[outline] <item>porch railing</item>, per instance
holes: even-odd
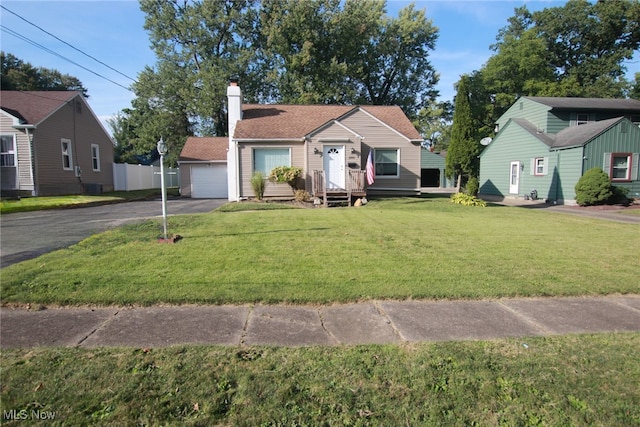
[[[314,196],[321,199],[325,207],[331,202],[340,203],[347,202],[350,207],[352,196],[361,197],[366,195],[366,172],[361,170],[349,170],[345,189],[331,189],[327,188],[325,174],[323,170],[314,170],[312,180],[312,189]]]

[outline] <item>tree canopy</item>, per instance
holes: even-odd
[[[438,31],[422,10],[411,5],[400,11],[397,19],[386,16],[386,2],[377,0],[218,0],[141,0],[141,9],[146,15],[145,26],[157,58],[155,66],[145,68],[133,86],[136,96],[130,109],[124,111],[116,120],[126,122],[130,139],[121,143],[139,154],[154,147],[161,135],[170,143],[168,159],[176,158],[188,135],[227,135],[226,90],[230,76],[239,78],[245,98],[251,102],[398,105],[412,118],[423,108],[435,101],[438,76],[429,61],[429,52],[434,49]],[[125,126],[121,123],[112,123],[117,129]]]
[[[77,78],[67,74],[63,74],[57,70],[50,69],[42,67],[35,67],[29,63],[27,63],[10,53],[6,53],[0,51],[1,73],[0,86],[1,90],[40,91],[78,91],[88,98],[88,91]]]

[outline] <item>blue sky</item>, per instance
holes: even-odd
[[[155,57],[149,46],[148,36],[143,27],[144,18],[137,1],[129,0],[92,1],[58,0],[40,1],[32,0],[3,0],[1,5],[112,68],[105,67],[5,10],[0,8],[0,21],[3,27],[0,37],[0,48],[33,65],[54,69],[78,78],[88,90],[90,97],[88,101],[97,116],[103,120],[130,106],[134,94],[120,86],[128,87],[132,81],[121,74],[135,79],[145,66],[154,66]],[[453,86],[461,75],[480,68],[492,54],[489,47],[494,42],[499,29],[505,26],[509,17],[513,16],[515,8],[525,4],[532,11],[563,5],[565,1],[533,1],[511,0],[475,1],[445,0],[415,0],[416,7],[426,10],[427,17],[439,28],[439,39],[429,59],[440,75],[439,91],[441,100],[452,100],[455,93]],[[388,14],[395,17],[400,9],[412,2],[404,0],[388,0]],[[636,61],[626,63],[630,76],[640,71],[640,55],[636,55]],[[90,70],[86,70],[49,52],[50,50]],[[45,51],[24,40],[25,37],[49,50]]]

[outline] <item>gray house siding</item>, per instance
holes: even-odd
[[[421,146],[412,142],[365,112],[358,110],[352,114],[340,120],[342,124],[364,137],[360,154],[361,168],[365,167],[370,149],[399,149],[400,172],[398,177],[376,177],[374,184],[368,188],[368,194],[388,194],[391,190],[395,194],[417,194],[420,190],[420,176]]]
[[[33,143],[36,161],[36,179],[38,183],[37,195],[81,194],[90,185],[100,185],[103,191],[113,191],[113,144],[84,102],[76,100],[77,104],[71,103],[65,105],[40,124],[34,132]],[[71,142],[71,162],[72,166],[68,171],[63,167],[62,138]],[[99,170],[94,171],[92,163],[92,144],[99,146]],[[80,168],[80,177],[76,176],[76,167]]]

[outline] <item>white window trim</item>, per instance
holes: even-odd
[[[388,147],[379,147],[372,150],[374,151],[373,155],[374,163],[374,172],[376,170],[375,153],[378,150],[382,151],[385,150],[389,151],[394,150],[396,151],[397,155],[396,171],[396,175],[378,175],[376,171],[375,179],[400,179],[401,161],[401,157],[400,159],[401,151],[399,148],[392,147],[386,148]]]
[[[609,161],[610,167],[607,173],[608,173],[612,182],[626,182],[632,180],[632,169],[634,165],[634,158],[635,156],[631,153],[610,153]],[[623,157],[626,156],[627,160],[626,174],[624,178],[614,178],[613,173],[614,165],[613,161],[615,157]]]
[[[252,147],[252,157],[251,162],[252,162],[251,166],[252,174],[256,172],[255,165],[255,150],[264,150],[279,149],[283,150],[287,148],[289,157],[289,161],[287,165],[281,165],[283,166],[292,167],[292,148],[288,146],[276,146],[272,147]],[[267,171],[265,177],[266,179],[271,171]]]
[[[6,152],[2,152],[1,155],[3,156],[7,155],[12,155],[13,157],[13,164],[11,165],[2,165],[2,167],[11,167],[16,168],[17,166],[17,151],[16,147],[17,143],[15,134],[2,134],[2,136],[7,137],[11,137],[13,145],[11,150]]]
[[[101,171],[100,164],[100,148],[98,144],[91,144],[91,154],[92,170],[95,172],[99,172]],[[95,148],[95,152],[94,151]]]
[[[534,157],[536,158],[531,158],[530,169],[530,175],[537,176],[545,176],[549,173],[548,172],[549,157]],[[538,171],[538,165],[539,161],[542,161],[542,171],[540,174]]]
[[[576,113],[576,124],[577,126],[587,124],[590,122],[590,118],[588,113]],[[586,121],[584,120],[580,120],[580,116],[586,116]]]
[[[67,170],[71,171],[74,170],[73,158],[72,151],[72,144],[71,140],[63,138],[61,140],[61,144],[62,164],[63,170]],[[69,165],[67,168],[65,165],[65,156],[68,157],[69,161]],[[65,154],[64,146],[65,142],[67,145],[67,149]]]

